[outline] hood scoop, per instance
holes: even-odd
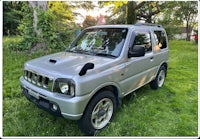
[[[94,68],[94,64],[92,63],[86,63],[82,68],[79,73],[80,76],[82,76],[86,74],[87,70],[92,69]]]
[[[57,61],[53,59],[49,59],[49,62],[55,64]]]

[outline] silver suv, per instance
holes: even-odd
[[[82,131],[88,135],[92,135],[97,131],[102,130],[109,122],[113,116],[117,107],[120,106],[122,98],[139,88],[149,83],[152,89],[156,89],[163,86],[167,72],[168,66],[168,39],[165,31],[161,25],[138,23],[134,25],[105,25],[90,27],[82,31],[80,35],[72,42],[68,49],[63,52],[56,53],[31,60],[25,63],[24,68],[24,74],[20,79],[22,91],[28,100],[34,103],[39,107],[44,109],[56,115],[73,120],[78,120],[78,125]]]

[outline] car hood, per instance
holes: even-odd
[[[73,76],[79,76],[79,73],[83,66],[88,63],[92,63],[94,64],[94,68],[87,71],[86,75],[91,72],[94,72],[96,69],[99,72],[104,69],[106,69],[106,65],[109,65],[115,60],[111,58],[102,57],[98,56],[86,55],[74,53],[64,52],[59,52],[61,53],[57,53],[45,56],[35,59],[31,60],[26,63],[25,64],[25,70],[30,70],[37,73],[52,77],[53,78],[73,78]]]

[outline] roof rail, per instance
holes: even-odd
[[[153,26],[162,27],[162,25],[150,23],[143,23],[139,22],[134,25],[139,26],[143,26],[141,25],[146,26]]]

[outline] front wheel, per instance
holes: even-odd
[[[84,114],[80,120],[78,120],[78,125],[81,130],[82,131],[86,134],[89,135],[93,135],[97,132],[101,130],[108,125],[116,109],[116,101],[115,97],[113,93],[109,91],[102,91],[92,98],[91,102],[88,105],[84,113]]]
[[[153,81],[150,82],[150,87],[153,89],[158,89],[158,88],[163,86],[166,76],[166,71],[167,71],[165,67],[163,66],[161,66],[156,77]]]

